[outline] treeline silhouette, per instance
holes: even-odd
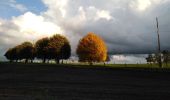
[[[53,59],[57,62],[55,63],[59,63],[61,59],[68,59],[71,55],[71,47],[69,42],[67,38],[61,35],[57,34],[49,38],[48,37],[44,38],[41,39],[36,42],[34,46],[31,42],[25,42],[12,48],[9,48],[5,54],[4,56],[11,62],[17,62],[23,60],[25,60],[25,63],[28,63],[28,61],[33,62],[33,61],[35,58],[42,59],[43,63],[45,63],[47,59],[49,60]]]
[[[49,38],[48,37],[40,39],[34,44],[33,44],[30,42],[25,42],[12,48],[8,49],[4,56],[11,62],[17,62],[23,60],[25,60],[25,63],[32,62],[35,58],[40,59],[41,59],[44,64],[47,60],[55,60],[57,64],[59,64],[61,59],[63,64],[63,59],[68,59],[71,55],[71,47],[69,42],[67,38],[64,36],[57,34]],[[78,55],[80,63],[81,62],[88,62],[91,64],[94,62],[103,62],[108,61],[110,60],[108,55],[107,52],[107,48],[103,40],[98,36],[94,33],[90,32],[88,34],[81,39],[80,40],[78,46],[76,50],[77,55]]]
[[[154,64],[158,64],[159,60],[159,54],[157,53],[155,54],[148,54],[148,58],[147,56],[146,59],[147,63],[151,65]],[[170,61],[170,52],[168,50],[164,50],[161,52],[161,56],[162,62],[166,64],[167,67],[168,65],[168,64]]]

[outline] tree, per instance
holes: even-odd
[[[36,55],[36,57],[43,60],[43,63],[45,63],[47,58],[48,58],[48,50],[49,38],[43,38],[39,40],[35,43]]]
[[[163,56],[163,61],[166,65],[167,67],[169,60],[169,51],[167,50],[165,50],[162,52]]]
[[[4,55],[8,60],[10,60],[11,63],[13,61],[12,56],[12,48],[9,48]]]
[[[25,59],[25,63],[29,62],[27,61],[30,60],[31,60],[31,63],[35,56],[35,50],[33,44],[29,42],[25,42],[20,45],[19,46],[19,51],[20,59]]]
[[[61,56],[62,62],[63,64],[63,59],[68,59],[71,55],[71,47],[69,43],[70,42],[66,43],[62,46],[61,50],[60,54],[61,52]]]
[[[103,38],[101,38],[94,33],[90,33],[92,32],[89,33],[79,41],[79,42],[76,52],[79,58],[79,61],[86,62],[88,62],[92,64],[92,62],[104,62],[106,60],[107,56],[107,48],[103,40],[101,39]]]
[[[70,57],[71,53],[71,47],[67,38],[61,35],[57,34],[55,35],[54,36],[50,38],[50,40],[48,44],[48,50],[49,58],[51,59],[55,59],[58,64],[59,64],[60,60],[63,59],[68,59]]]
[[[159,55],[157,54],[149,54],[147,58],[146,57],[146,61],[150,64],[154,63],[152,64],[154,64],[158,63],[159,59]]]
[[[154,56],[151,54],[150,53],[146,59],[146,61],[150,64],[152,64],[154,61]]]
[[[18,47],[16,46],[17,47],[9,48],[7,51],[4,55],[9,61],[10,59],[10,62],[13,62],[15,59],[16,61],[17,62],[19,58],[18,56],[19,50],[18,52]]]

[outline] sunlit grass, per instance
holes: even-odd
[[[80,66],[87,67],[105,67],[108,68],[106,67],[113,68],[160,68],[158,64],[105,64],[103,63],[90,65],[87,63],[73,63],[75,64],[70,64],[77,67],[82,67]],[[168,65],[164,64],[163,63],[163,68],[170,68],[170,62]]]
[[[71,67],[75,67],[90,68],[94,68],[98,67],[103,68],[161,68],[157,65],[159,64],[110,64],[104,63],[106,64],[102,63],[94,63],[91,65],[88,64],[90,63],[65,63],[61,64],[51,63],[29,63],[25,64],[24,62],[20,62],[16,63],[15,63],[14,62],[10,64],[16,64],[29,65],[35,65],[42,66],[40,65],[45,65],[49,66],[47,65],[62,66],[60,67],[64,66],[69,67],[69,66]],[[170,68],[170,63],[167,64],[169,65],[163,64],[163,68]],[[0,62],[1,63],[5,63],[9,64],[11,63],[9,62]]]

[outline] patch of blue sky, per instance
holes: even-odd
[[[34,13],[39,14],[47,9],[47,8],[43,3],[41,0],[15,0],[18,2],[16,3],[23,4],[28,10],[29,11],[30,11]]]
[[[14,16],[18,16],[21,15],[26,12],[29,11],[36,14],[39,14],[47,9],[47,8],[43,3],[41,0],[4,0],[0,1],[0,18],[7,19],[9,19]]]

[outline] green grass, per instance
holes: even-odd
[[[89,65],[88,63],[70,63],[66,64],[59,64],[59,66],[66,66],[70,67],[69,66],[73,67],[77,67],[90,68],[100,67],[103,68],[159,68],[158,64],[105,64],[104,66],[104,63]],[[54,65],[58,66],[57,64],[53,63],[44,63],[46,64],[42,63],[28,63],[25,65]],[[163,68],[170,68],[170,62],[166,67],[166,64],[163,64]],[[26,63],[20,62],[18,63],[10,63],[13,64],[17,64],[21,65],[20,64],[24,65]],[[0,64],[3,63],[9,64],[9,62],[0,62]]]
[[[90,65],[86,63],[78,63],[74,64],[70,64],[72,65],[79,66],[79,67],[83,66],[90,67],[103,67],[116,68],[120,68],[118,67],[122,68],[120,67],[124,68],[126,67],[129,68],[159,68],[158,64],[104,64],[106,65],[102,64],[93,64],[92,66],[88,66]],[[168,65],[164,64],[163,63],[163,68],[170,68],[170,62]]]

